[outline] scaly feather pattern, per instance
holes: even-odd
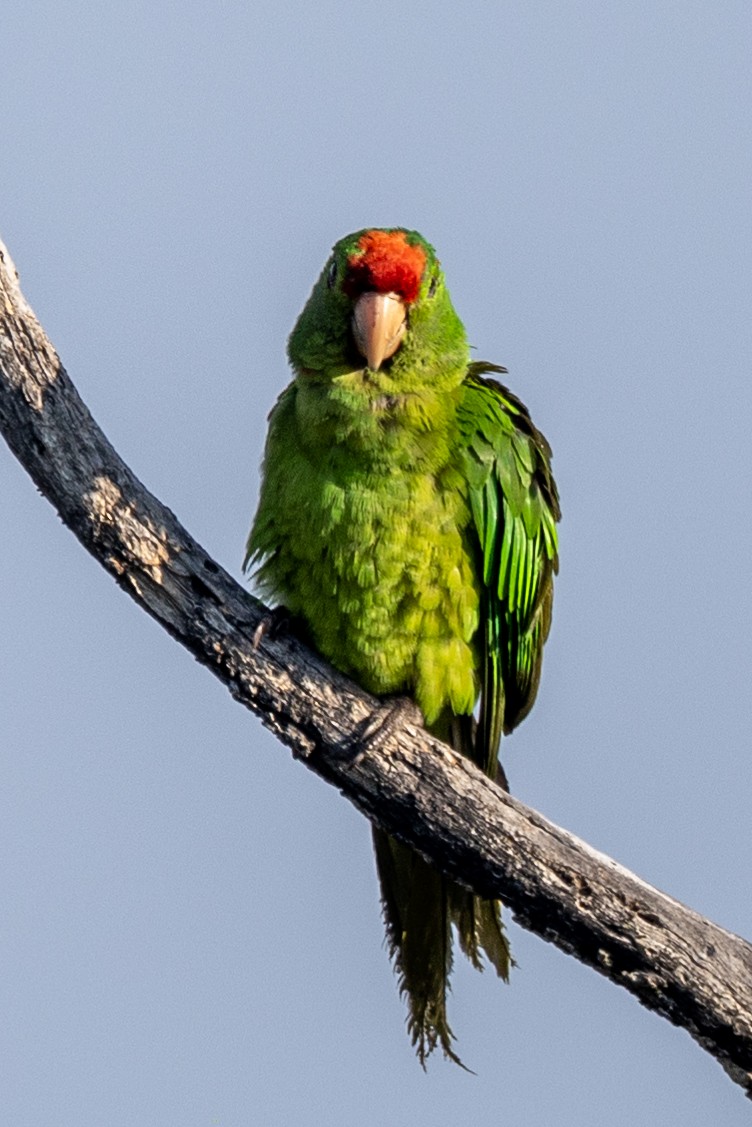
[[[259,505],[245,556],[261,592],[303,621],[313,642],[328,659],[375,694],[412,694],[430,730],[506,786],[498,755],[500,739],[527,715],[538,690],[543,646],[550,627],[557,544],[558,499],[550,468],[550,449],[519,400],[493,378],[505,369],[471,362],[464,327],[454,311],[434,249],[416,232],[392,228],[359,231],[336,244],[291,334],[288,351],[295,376],[270,415]],[[374,842],[388,946],[408,1008],[408,1030],[422,1064],[436,1046],[459,1064],[446,1012],[454,933],[465,956],[480,970],[484,959],[506,980],[511,959],[498,902],[487,901],[449,880],[407,847],[376,828]]]

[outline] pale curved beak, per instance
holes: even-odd
[[[405,304],[398,294],[367,291],[360,295],[355,304],[352,317],[352,328],[354,340],[359,351],[365,358],[370,369],[377,371],[385,360],[389,358],[397,351],[407,327]]]

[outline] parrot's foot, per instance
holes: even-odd
[[[267,637],[272,640],[289,631],[292,625],[292,616],[285,606],[278,606],[267,612],[261,619],[254,632],[252,639],[252,648],[257,651],[263,638]]]
[[[384,700],[381,704],[359,727],[349,743],[353,753],[352,766],[359,765],[367,755],[379,752],[389,737],[406,724],[412,724],[418,727],[424,727],[424,717],[418,705],[409,697],[401,696]]]

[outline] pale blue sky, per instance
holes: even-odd
[[[750,385],[752,8],[743,2],[342,3],[87,3],[4,0],[0,230],[19,268],[25,290],[97,420],[138,475],[235,575],[256,497],[266,414],[287,379],[284,340],[334,239],[363,224],[415,226],[436,245],[477,356],[501,363],[552,443],[564,512],[561,574],[539,705],[504,750],[515,794],[725,927],[750,937],[752,663]],[[5,653],[0,684],[0,1107],[12,1127],[442,1126],[459,1122],[596,1127],[742,1125],[750,1111],[741,1093],[691,1040],[600,977],[513,925],[510,933],[519,967],[508,988],[458,965],[451,1010],[461,1052],[476,1078],[435,1059],[424,1076],[412,1055],[383,945],[368,826],[347,802],[300,766],[90,560],[2,447],[0,598]]]

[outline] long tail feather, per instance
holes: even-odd
[[[406,998],[408,1007],[408,1030],[422,1067],[435,1047],[440,1047],[446,1057],[465,1068],[453,1047],[454,1038],[447,1016],[447,997],[453,961],[452,946],[452,927],[456,930],[460,948],[477,970],[483,970],[484,956],[500,977],[508,981],[511,957],[498,902],[483,899],[443,875],[412,850],[377,828],[373,835],[388,950],[398,977],[400,992]],[[471,718],[455,718],[439,735],[467,755],[474,740]]]
[[[425,1067],[426,1059],[438,1044],[447,1056],[461,1064],[452,1047],[453,1035],[448,1023],[446,1009],[446,992],[453,961],[451,931],[444,877],[412,850],[375,828],[374,843],[380,883],[388,949],[398,976],[400,993],[406,997],[408,1005],[408,1030],[421,1064]]]

